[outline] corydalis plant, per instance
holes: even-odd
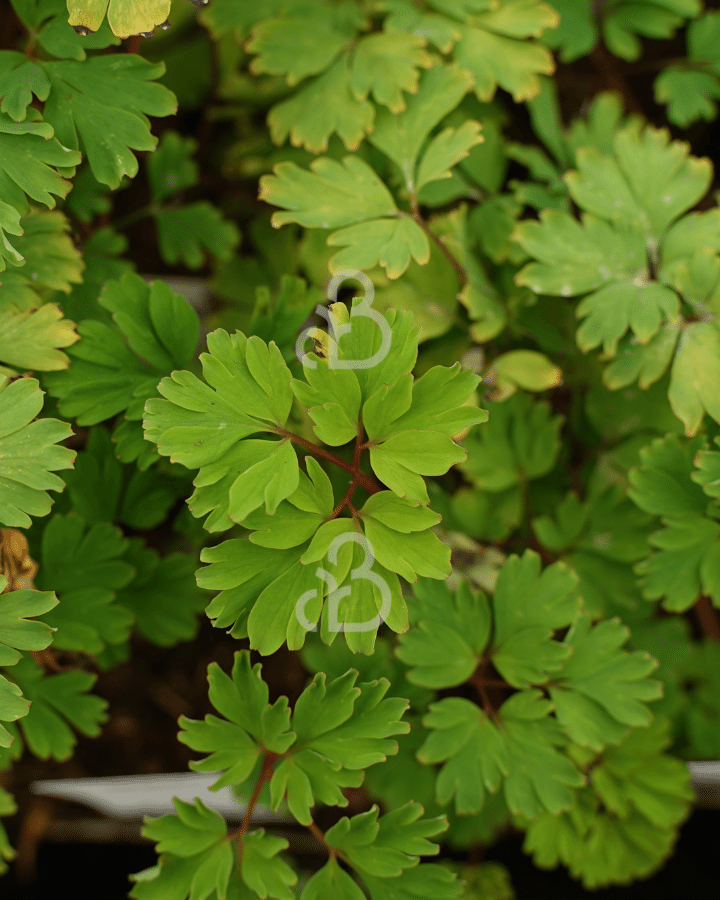
[[[418,576],[445,578],[450,572],[449,551],[430,530],[441,518],[430,510],[424,476],[441,475],[466,455],[452,438],[487,415],[469,403],[479,377],[459,367],[434,367],[416,381],[411,374],[417,355],[418,332],[407,313],[390,311],[386,316],[392,338],[386,355],[372,368],[339,368],[312,352],[304,356],[306,380],[293,378],[275,343],[220,330],[208,335],[208,353],[201,356],[205,384],[189,372],[176,372],[158,385],[163,399],[146,402],[145,433],[171,461],[199,470],[189,506],[194,516],[208,515],[204,526],[213,533],[240,524],[251,532],[247,539],[235,538],[204,550],[201,559],[211,564],[197,575],[199,586],[220,591],[207,609],[217,627],[231,626],[234,637],[250,637],[251,646],[268,655],[286,641],[292,650],[303,646],[308,626],[295,614],[299,598],[316,591],[304,608],[305,623],[319,624],[324,641],[332,641],[338,632],[329,630],[328,582],[318,578],[317,569],[335,542],[333,577],[338,590],[351,578],[357,582],[349,598],[337,608],[337,622],[368,622],[390,598],[384,621],[395,631],[405,631],[409,622],[398,576],[414,582]],[[356,301],[343,324],[337,304],[331,313],[336,327],[345,326],[331,356],[342,362],[369,360],[382,344],[382,332]],[[313,424],[314,442],[287,425],[294,401],[307,410]],[[349,647],[371,653],[377,629],[345,632]],[[347,474],[347,489],[339,498],[319,460],[337,467]],[[329,449],[354,442],[350,459]],[[374,475],[362,469],[364,451]],[[351,574],[366,570],[369,563],[375,576]],[[297,452],[304,454],[306,472],[301,469]],[[344,539],[345,535],[360,535],[364,540]],[[355,492],[366,497],[361,506]]]

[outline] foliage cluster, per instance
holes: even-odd
[[[693,152],[715,121],[720,90],[720,12],[697,0],[284,0],[172,2],[165,0],[12,0],[0,37],[0,765],[6,774],[25,751],[42,759],[69,760],[80,734],[99,735],[109,706],[94,689],[98,675],[130,657],[133,634],[164,648],[195,638],[201,614],[240,643],[231,672],[208,667],[210,714],[200,721],[181,716],[179,740],[198,754],[191,768],[219,774],[213,789],[231,786],[248,807],[236,831],[198,799],[144,825],[158,852],[158,865],[132,876],[134,900],[448,900],[514,897],[510,874],[479,856],[507,828],[525,832],[524,849],[539,867],[564,866],[588,888],[631,883],[661,868],[694,801],[686,760],[720,758],[720,222],[713,162]],[[252,823],[258,801],[306,825],[328,855],[316,872],[297,866],[283,836]],[[219,301],[205,319],[163,280],[137,274],[149,241],[164,272],[203,271]],[[261,670],[282,647],[298,652],[309,679],[297,700],[271,699]],[[368,808],[320,830],[315,815],[361,789]],[[1,788],[0,815],[17,811],[11,792]],[[3,871],[16,852],[0,831]]]

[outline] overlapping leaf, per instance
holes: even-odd
[[[134,273],[126,273],[120,281],[107,283],[98,303],[112,313],[116,328],[94,320],[83,321],[78,329],[82,339],[70,352],[72,364],[68,370],[46,376],[46,384],[52,395],[59,398],[59,408],[64,415],[84,425],[93,425],[126,410],[128,419],[139,422],[146,397],[156,395],[156,387],[162,376],[174,368],[187,365],[194,353],[199,333],[198,316],[185,298],[175,294],[164,282],[156,281],[149,285]]]
[[[139,168],[133,150],[154,150],[158,140],[150,133],[148,116],[167,116],[176,113],[176,98],[167,88],[153,82],[163,74],[164,66],[152,64],[133,54],[111,54],[95,56],[81,63],[71,60],[43,63],[43,68],[51,84],[51,90],[44,107],[43,117],[54,129],[57,140],[66,148],[84,151],[96,180],[114,189],[118,187],[123,176],[135,177]]]
[[[571,808],[574,799],[572,788],[584,785],[584,778],[566,755],[556,749],[568,743],[560,727],[549,715],[553,705],[543,698],[539,689],[517,692],[503,704],[497,716],[500,727],[472,702],[460,697],[445,698],[431,705],[422,723],[432,731],[417,754],[424,764],[443,762],[436,783],[436,799],[442,806],[454,798],[458,814],[474,813],[482,809],[487,791],[494,794],[501,786],[510,811],[532,818],[547,810],[555,814]]]
[[[86,49],[102,49],[112,45],[116,46],[121,42],[112,32],[107,23],[102,21],[107,3],[99,3],[103,8],[96,28],[92,29],[96,33],[77,34],[68,21],[69,5],[66,0],[10,0],[17,14],[29,30],[37,36],[37,41],[41,47],[53,56],[60,58],[70,58],[81,61],[86,59]],[[90,3],[94,0],[75,0],[73,1]]]
[[[89,692],[98,677],[80,669],[46,676],[39,665],[30,657],[25,656],[8,673],[30,703],[30,711],[17,726],[11,726],[16,737],[22,732],[22,737],[29,750],[40,759],[50,759],[64,761],[70,758],[77,740],[72,728],[89,737],[97,737],[106,718],[107,701]],[[13,747],[14,757],[22,752],[23,741],[16,740]]]
[[[532,854],[535,864],[543,868],[552,868],[562,861],[589,891],[609,885],[622,885],[649,875],[661,865],[677,838],[678,827],[688,815],[693,794],[687,765],[663,751],[669,743],[667,719],[657,718],[646,728],[634,729],[618,747],[609,747],[601,756],[589,773],[587,786],[576,792],[575,807],[557,816],[545,813],[526,825],[525,851]]]
[[[203,723],[181,717],[181,741],[194,749],[211,755],[191,764],[198,771],[225,771],[213,785],[214,790],[229,784],[240,785],[247,779],[265,750],[283,757],[275,765],[270,785],[271,804],[275,810],[284,799],[293,815],[305,825],[311,821],[310,807],[318,800],[327,804],[345,806],[348,802],[339,789],[349,786],[358,786],[363,778],[357,771],[382,761],[397,750],[397,745],[389,736],[407,732],[410,727],[400,721],[408,702],[400,698],[383,698],[389,686],[387,679],[356,686],[357,670],[352,670],[326,684],[325,673],[319,673],[300,696],[291,714],[284,696],[269,706],[267,688],[260,675],[260,663],[250,669],[249,652],[236,652],[231,679],[214,664],[209,668],[210,700],[224,719],[209,714]]]
[[[664,69],[654,82],[654,93],[656,101],[667,105],[667,115],[669,120],[680,127],[685,128],[699,119],[713,120],[717,113],[716,100],[720,99],[720,56],[718,52],[718,36],[720,32],[720,13],[709,11],[690,22],[686,32],[687,50],[687,60],[683,66],[671,65]]]
[[[518,102],[529,99],[539,91],[540,85],[538,76],[552,74],[555,69],[553,57],[546,47],[531,38],[539,36],[546,28],[551,28],[559,23],[559,16],[552,6],[539,0],[506,0],[502,4],[488,8],[489,4],[483,4],[484,10],[473,13],[468,23],[461,27],[461,37],[454,49],[454,59],[462,67],[472,72],[475,77],[474,90],[479,100],[486,103],[493,98],[498,87],[503,88]]]
[[[572,625],[564,641],[573,651],[563,664],[562,671],[553,677],[549,693],[555,707],[555,715],[575,743],[598,751],[608,744],[616,744],[626,737],[630,728],[646,727],[653,717],[646,703],[662,696],[662,683],[647,677],[659,664],[649,653],[641,651],[626,652],[620,649],[631,633],[617,618],[603,620],[592,627],[590,616],[584,612]]]
[[[574,493],[569,493],[558,506],[554,516],[542,516],[533,520],[532,527],[541,544],[555,553],[561,552],[561,556],[579,577],[578,591],[582,595],[585,609],[593,615],[605,615],[619,607],[632,608],[638,604],[638,592],[631,564],[644,558],[648,551],[647,540],[651,529],[652,517],[626,500],[619,485],[612,485],[582,504]]]
[[[43,405],[43,394],[36,379],[22,378],[12,382],[4,375],[0,381],[0,523],[5,526],[27,528],[31,523],[30,516],[46,516],[53,504],[47,490],[63,490],[65,484],[55,471],[72,467],[76,452],[56,444],[72,435],[72,430],[67,423],[48,418],[35,420]]]
[[[670,38],[683,23],[685,18],[691,18],[697,15],[702,5],[700,0],[638,0],[625,4],[613,4],[606,12],[601,22],[601,29],[604,42],[613,54],[628,61],[636,61],[642,52],[642,44],[638,36],[653,38]]]
[[[92,654],[100,652],[106,645],[122,643],[128,636],[134,619],[130,611],[114,602],[116,590],[127,585],[133,577],[133,566],[120,559],[128,545],[120,530],[108,524],[94,524],[89,527],[79,515],[72,514],[65,517],[56,514],[47,524],[42,534],[42,554],[36,579],[38,587],[55,590],[61,599],[60,605],[44,616],[44,620],[56,630],[54,644],[58,649],[79,650]]]
[[[635,571],[640,576],[643,595],[648,599],[663,599],[663,608],[679,612],[689,608],[703,592],[709,594],[716,603],[720,603],[720,559],[717,548],[720,527],[716,505],[709,500],[696,478],[690,478],[696,453],[704,449],[705,441],[700,436],[682,442],[676,435],[657,439],[641,451],[641,465],[630,473],[630,498],[643,510],[662,517],[664,528],[649,537],[649,545],[659,550],[636,564]]]
[[[119,462],[108,431],[100,425],[91,429],[84,451],[79,453],[73,470],[65,476],[72,508],[89,523],[111,522],[120,523],[139,530],[153,529],[165,519],[170,508],[184,492],[187,483],[181,478],[174,478],[159,472],[140,471],[135,466],[128,468]]]
[[[231,877],[235,876],[235,856],[232,843],[227,839],[227,826],[222,816],[209,808],[197,797],[192,804],[174,797],[175,814],[157,818],[145,817],[143,831],[145,836],[157,842],[156,847],[160,857],[159,864],[155,869],[134,877],[137,884],[130,894],[139,900],[149,900],[165,896],[180,896],[179,891],[187,898],[189,892],[193,900],[203,900],[211,895],[226,897]]]
[[[57,171],[72,175],[81,158],[80,154],[54,137],[52,125],[39,121],[41,115],[34,109],[25,122],[16,123],[5,114],[0,112],[0,273],[6,269],[7,261],[16,266],[24,262],[21,253],[15,249],[7,235],[22,235],[20,217],[30,211],[29,198],[51,209],[55,207],[57,197],[66,197],[72,184]]]
[[[528,480],[541,477],[549,472],[554,465],[560,448],[559,433],[563,421],[561,416],[552,416],[548,402],[534,400],[526,393],[518,391],[505,401],[489,404],[489,421],[485,427],[472,431],[464,443],[467,448],[467,460],[458,467],[474,485],[484,491],[495,492],[502,491]]]

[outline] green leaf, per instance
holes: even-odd
[[[567,757],[556,750],[554,746],[565,743],[558,724],[548,716],[552,706],[538,690],[518,692],[505,702],[498,714],[499,727],[471,701],[459,697],[445,698],[431,705],[422,723],[432,731],[418,753],[419,760],[425,764],[444,762],[436,782],[436,801],[443,806],[455,796],[455,808],[460,815],[478,812],[483,808],[487,791],[494,794],[502,784],[508,807],[514,814],[521,813],[532,818],[547,809],[555,813],[571,808],[574,799],[571,788],[583,785],[584,779]]]
[[[146,818],[144,834],[157,842],[156,850],[160,853],[170,853],[177,856],[189,857],[205,850],[226,836],[227,832],[224,820],[217,812],[208,808],[198,797],[191,804],[178,798],[173,798],[177,814],[163,816],[156,819]]]
[[[372,129],[375,116],[375,108],[370,102],[358,102],[352,94],[352,76],[350,62],[347,54],[342,54],[329,69],[301,88],[290,98],[273,106],[268,115],[268,124],[273,142],[278,145],[284,144],[289,135],[291,144],[295,147],[303,147],[313,154],[325,153],[328,148],[328,138],[336,132],[349,152],[356,150],[367,133]]]
[[[518,387],[528,391],[543,391],[562,384],[562,373],[559,367],[552,363],[545,355],[533,350],[512,350],[497,357],[483,379],[485,383],[495,386],[499,396],[495,399],[502,399],[513,394]]]
[[[329,845],[343,852],[353,867],[362,873],[387,878],[396,878],[406,869],[416,865],[418,855],[437,853],[440,848],[424,839],[447,828],[446,817],[438,817],[434,820],[417,821],[423,812],[423,807],[412,800],[377,820],[379,809],[376,804],[368,811],[350,818],[343,817],[324,834]]]
[[[391,880],[377,878],[367,875],[363,878],[369,889],[372,900],[458,900],[463,894],[463,883],[443,865],[437,864],[422,863],[415,867],[404,870],[398,877]]]
[[[647,728],[634,729],[619,747],[608,747],[590,771],[588,785],[576,793],[575,808],[558,816],[544,813],[527,825],[524,850],[532,854],[535,864],[544,868],[554,867],[561,861],[588,891],[614,884],[625,885],[635,879],[646,877],[658,868],[677,839],[678,825],[687,817],[692,797],[688,769],[684,762],[660,751],[670,742],[667,718],[658,718]]]
[[[30,213],[22,217],[20,223],[25,233],[14,242],[16,250],[26,259],[25,264],[11,273],[27,280],[27,284],[36,289],[49,288],[69,294],[73,285],[82,282],[82,273],[85,267],[81,254],[70,238],[71,224],[61,212],[31,209]],[[35,305],[39,305],[36,299]]]
[[[421,475],[442,475],[453,465],[464,461],[467,453],[445,435],[435,432],[409,430],[394,434],[370,448],[370,461],[374,472],[382,482],[399,496],[411,500],[418,500],[425,504],[429,503],[427,491]]]
[[[304,16],[292,15],[262,20],[253,28],[251,39],[245,45],[248,51],[256,55],[251,64],[251,71],[255,74],[267,73],[273,75],[284,75],[288,86],[294,86],[310,75],[316,75],[326,70],[341,51],[345,49],[354,33],[343,25],[332,9],[322,10],[311,6]]]
[[[86,50],[102,49],[120,44],[120,39],[113,34],[107,22],[103,22],[91,33],[80,35],[72,28],[68,21],[69,6],[66,0],[29,0],[35,7],[34,23],[31,27],[38,31],[37,41],[50,54],[59,58],[70,58],[80,61],[86,60]],[[107,4],[104,4],[101,14],[101,19],[104,14]],[[26,24],[30,23],[26,17]],[[16,7],[20,4],[15,2]]]
[[[55,197],[65,197],[71,189],[71,182],[62,178],[57,169],[61,168],[67,172],[79,164],[81,157],[79,153],[67,148],[47,131],[48,125],[39,131],[40,122],[35,127],[31,121],[18,126],[0,112],[0,271],[5,271],[7,259],[15,266],[23,261],[23,257],[8,241],[7,234],[22,235],[20,216],[26,214],[30,208],[27,197],[52,209],[56,203]],[[40,115],[33,111],[33,119]]]
[[[687,31],[687,55],[689,63],[697,65],[699,69],[669,66],[657,78],[654,83],[655,102],[668,104],[667,116],[675,124],[684,128],[701,118],[711,121],[715,117],[717,109],[714,101],[720,98],[720,57],[717,46],[717,38],[720,31],[720,15],[716,12],[709,11],[690,22]]]
[[[658,662],[645,651],[624,652],[619,647],[629,638],[630,632],[617,618],[606,619],[592,626],[590,616],[585,613],[574,622],[564,641],[573,648],[559,675],[554,676],[549,692],[556,707],[556,716],[576,744],[599,751],[608,743],[617,744],[627,736],[629,729],[647,726],[653,717],[646,703],[662,696],[662,682],[646,677],[657,668]]]
[[[196,636],[199,626],[198,615],[206,607],[206,598],[197,587],[194,576],[197,566],[196,558],[184,552],[172,553],[162,557],[154,550],[144,546],[141,539],[133,538],[125,557],[135,570],[134,579],[116,593],[116,604],[128,610],[134,617],[134,627],[144,638],[161,647],[173,646],[179,642],[192,640]]]
[[[526,393],[516,392],[506,400],[489,404],[489,421],[483,428],[472,430],[465,440],[467,460],[458,467],[473,484],[485,491],[498,492],[520,483],[525,479],[535,479],[547,474],[554,466],[560,447],[559,434],[563,417],[551,415],[551,407],[547,402],[534,400]]]
[[[632,2],[626,5],[610,9],[601,24],[603,38],[608,48],[613,54],[631,62],[637,60],[642,51],[642,45],[637,35],[658,38],[671,38],[686,16],[692,18],[699,13],[701,6],[700,0],[643,0],[643,2]]]
[[[24,697],[19,686],[0,675],[0,721],[5,722],[14,722],[28,714],[30,707],[30,702]],[[15,727],[11,732],[0,723],[0,747],[7,748],[14,744],[17,748],[16,738],[17,734]]]
[[[61,310],[54,303],[47,303],[32,311],[20,310],[15,307],[3,309],[0,299],[0,359],[3,364],[16,366],[20,368],[44,371],[55,371],[67,368],[70,363],[70,358],[58,348],[70,346],[81,337],[74,331],[75,323],[63,318]]]
[[[540,572],[540,557],[535,552],[527,550],[521,558],[512,554],[503,567],[496,583],[493,599],[494,624],[492,642],[492,662],[508,683],[517,688],[524,688],[532,684],[543,684],[556,672],[560,671],[571,650],[553,639],[553,630],[569,626],[576,618],[580,609],[576,577],[561,560]]]
[[[419,164],[417,173],[416,190],[420,190],[424,185],[433,181],[450,178],[452,174],[450,170],[455,164],[468,156],[470,149],[484,141],[481,131],[481,125],[473,121],[466,121],[458,128],[447,128],[434,137],[428,146]]]
[[[491,619],[489,606],[484,593],[472,591],[465,582],[461,582],[456,591],[452,594],[446,584],[429,584],[420,579],[412,590],[420,603],[417,627],[400,636],[396,656],[411,668],[407,675],[408,680],[414,684],[437,689],[454,687],[468,680],[478,666],[490,635]]]
[[[410,726],[400,721],[409,701],[396,697],[383,699],[391,683],[385,678],[355,686],[358,675],[357,669],[351,669],[326,685],[326,675],[321,672],[317,673],[297,702],[293,713],[292,726],[297,736],[296,748],[301,749],[312,748],[330,760],[350,769],[358,770],[383,761],[386,757],[397,752],[397,742],[387,739],[392,735],[407,733]],[[317,708],[323,709],[325,714],[319,717],[314,714]]]
[[[52,630],[47,624],[37,621],[29,621],[30,617],[41,615],[47,612],[57,605],[59,601],[52,591],[41,591],[25,589],[17,589],[5,594],[1,594],[0,607],[0,666],[13,666],[21,657],[20,650],[42,650],[52,643]],[[5,591],[8,582],[4,575],[0,575],[0,591]]]
[[[434,533],[425,530],[409,534],[393,530],[374,517],[364,519],[365,533],[379,563],[390,571],[396,572],[410,582],[415,582],[419,576],[441,579],[447,578],[451,574],[450,549]]]
[[[434,127],[452,110],[457,106],[472,84],[472,76],[456,67],[436,65],[421,77],[417,91],[407,99],[407,108],[398,115],[382,108],[378,109],[374,130],[368,135],[368,140],[382,151],[398,165],[405,179],[412,179],[420,150]]]
[[[197,141],[191,137],[184,137],[175,131],[165,131],[156,149],[148,159],[147,166],[148,179],[153,199],[157,201],[166,200],[198,184],[199,178],[198,166],[191,158],[197,149]]]
[[[690,608],[697,600],[700,594],[708,594],[716,605],[720,606],[720,552],[718,545],[720,526],[716,521],[701,516],[663,517],[664,530],[655,533],[648,539],[651,546],[659,550],[636,565],[634,570],[640,577],[643,596],[652,600],[663,597],[663,608],[676,612],[682,612]]]
[[[551,6],[539,0],[506,0],[502,6],[475,14],[471,20],[472,24],[461,27],[461,37],[455,48],[454,58],[462,67],[471,71],[475,77],[474,89],[479,101],[486,102],[492,100],[499,86],[511,94],[516,103],[530,99],[540,91],[539,75],[551,75],[555,70],[554,58],[547,48],[530,38],[539,36],[545,29],[559,24],[559,16]]]
[[[623,283],[608,285],[588,296],[578,305],[576,312],[578,317],[587,317],[577,331],[577,343],[582,351],[586,352],[602,343],[604,353],[609,356],[615,356],[618,340],[630,329],[640,344],[647,344],[665,323],[676,325],[680,319],[680,300],[676,293],[664,285],[652,283],[635,283]]]
[[[407,104],[402,92],[406,90],[410,95],[417,93],[419,76],[418,67],[429,68],[433,63],[433,59],[424,49],[426,42],[423,38],[409,33],[386,31],[362,36],[354,49],[352,60],[351,89],[357,101],[366,101],[370,93],[376,102],[388,107],[391,113],[397,114],[403,111]],[[317,47],[317,36],[313,35],[313,48]]]
[[[630,485],[628,496],[640,509],[657,516],[687,516],[704,515],[708,502],[702,488],[692,483],[690,479],[696,454],[705,447],[705,438],[698,436],[690,440],[683,440],[676,435],[668,435],[662,438],[656,438],[640,450],[640,465],[631,469],[628,476]]]
[[[180,207],[170,207],[159,210],[155,215],[158,232],[159,249],[162,260],[171,266],[181,261],[190,269],[199,269],[206,263],[208,254],[221,261],[228,261],[240,240],[240,234],[234,223],[224,218],[218,209],[206,201],[199,201]]]
[[[53,86],[44,108],[44,119],[53,126],[57,138],[63,146],[74,150],[83,149],[94,175],[98,181],[116,190],[125,174],[132,178],[138,173],[138,162],[131,150],[154,150],[158,140],[150,134],[148,116],[167,116],[176,113],[175,97],[166,87],[152,82],[163,74],[163,66],[150,63],[133,54],[96,55],[82,63],[70,60],[42,63]]]
[[[293,900],[294,895],[288,886],[296,883],[298,877],[293,871],[277,854],[288,847],[287,839],[265,834],[264,829],[257,829],[242,836],[242,854],[240,862],[240,871],[245,884],[249,887],[263,900],[267,897],[278,898],[278,900]]]
[[[273,213],[272,223],[278,227],[289,222],[296,222],[304,227],[336,228],[382,217],[395,215],[397,211],[391,195],[373,170],[358,156],[345,156],[342,163],[326,157],[312,161],[309,172],[292,162],[282,162],[275,166],[274,174],[263,176],[260,181],[260,198],[287,211]]]
[[[389,279],[399,278],[407,269],[412,257],[420,266],[429,262],[430,248],[427,236],[414,220],[406,216],[393,219],[379,219],[348,226],[332,233],[327,240],[328,246],[340,246],[346,248],[333,256],[329,262],[330,271],[334,273],[349,268],[364,270],[379,265],[385,269]]]
[[[559,24],[543,32],[540,39],[551,49],[560,51],[558,55],[561,62],[568,63],[588,54],[598,42],[598,32],[594,19],[591,0],[553,0],[552,5],[559,14]]]
[[[31,524],[30,515],[46,516],[53,504],[47,490],[64,490],[65,484],[60,477],[52,473],[57,470],[71,468],[77,452],[55,444],[72,435],[72,430],[66,422],[48,418],[34,420],[42,408],[42,392],[36,379],[22,378],[11,382],[5,376],[0,382],[0,523],[8,527],[28,528]]]
[[[39,100],[43,101],[47,99],[51,86],[43,69],[34,61],[29,59],[23,54],[13,51],[5,50],[0,52],[0,96],[2,100],[0,111],[7,114],[18,123],[26,118],[28,107],[32,101],[33,95]]]
[[[322,900],[331,896],[337,900],[365,900],[365,895],[361,889],[348,873],[339,866],[336,855],[331,855],[325,865],[311,876],[301,894],[301,900]]]
[[[264,748],[282,754],[295,742],[295,734],[289,730],[290,713],[287,707],[287,698],[279,698],[271,707],[268,701],[268,689],[261,677],[261,663],[250,668],[248,651],[235,652],[231,679],[214,662],[208,667],[209,697],[214,707],[225,719],[209,714],[202,722],[181,716],[179,722],[182,730],[178,739],[194,750],[210,754],[205,759],[192,761],[191,768],[197,771],[217,772],[220,768],[225,770],[212,785],[214,791],[230,784],[241,785],[251,773]]]
[[[581,224],[566,213],[555,210],[541,211],[539,222],[529,221],[518,223],[513,236],[528,254],[540,261],[528,263],[516,276],[516,284],[529,286],[533,292],[567,296],[582,294],[613,283],[647,278],[647,256],[642,234],[636,227],[623,222],[611,224],[591,215],[584,215]]]
[[[118,461],[115,448],[106,429],[98,426],[92,428],[84,451],[78,454],[74,470],[66,474],[65,479],[74,510],[88,522],[116,522],[141,530],[154,528],[165,519],[170,508],[184,491],[185,485],[178,479],[152,472],[144,472],[135,467],[127,468]]]
[[[470,404],[474,391],[480,380],[478,376],[456,363],[451,367],[435,366],[428,370],[412,384],[412,393],[409,407],[395,418],[394,413],[404,407],[390,407],[389,396],[382,388],[369,399],[363,408],[363,417],[368,436],[374,440],[393,434],[399,434],[406,431],[428,430],[441,433],[449,437],[458,437],[469,426],[486,422],[488,418],[488,412]]]
[[[78,330],[83,339],[70,352],[74,360],[68,370],[47,376],[45,382],[52,395],[60,398],[59,407],[64,416],[77,419],[78,424],[93,425],[129,408],[135,396],[153,394],[163,374],[178,366],[187,365],[195,351],[199,332],[198,316],[185,298],[175,294],[166,284],[158,280],[149,285],[134,273],[126,273],[121,280],[107,283],[99,303],[111,312],[117,329],[93,320],[83,321]]]
[[[682,330],[671,372],[671,377],[668,396],[672,410],[685,426],[685,434],[690,437],[697,433],[705,413],[711,416],[716,422],[720,422],[720,408],[715,387],[720,377],[720,331],[716,322],[696,322],[688,325]]]
[[[699,119],[714,120],[717,114],[716,100],[720,99],[720,81],[715,73],[674,68],[670,65],[654,81],[654,96],[657,104],[667,104],[667,116],[672,123],[682,128],[686,128]],[[701,21],[697,19],[690,27]]]
[[[171,864],[166,869],[162,863],[158,874],[161,886],[173,888],[173,875],[179,871],[185,875],[183,892],[194,900],[203,900],[217,891],[217,896],[228,896],[227,892],[234,865],[233,847],[227,839],[227,831],[224,819],[216,812],[207,808],[198,797],[191,804],[177,798],[172,798],[178,814],[165,816],[155,819],[146,816],[142,834],[157,841],[158,852],[171,854],[164,859]],[[173,868],[173,856],[188,860],[187,866]],[[152,896],[152,893],[138,892],[137,896]]]
[[[61,762],[71,758],[77,740],[70,726],[88,737],[96,737],[100,734],[101,726],[106,720],[107,701],[89,693],[98,676],[78,670],[52,675],[44,675],[40,666],[31,657],[23,657],[12,670],[12,676],[32,706],[20,725],[23,737],[30,751],[40,759],[52,759]]]
[[[57,591],[61,601],[59,606],[44,617],[44,621],[58,631],[53,642],[60,649],[81,650],[97,655],[107,644],[118,644],[128,639],[134,616],[127,610],[114,602],[116,589],[126,586],[133,576],[132,566],[119,559],[128,546],[120,531],[109,524],[96,524],[88,527],[80,516],[72,514],[66,517],[54,515],[43,531],[40,570],[35,580],[38,586]]]
[[[671,223],[694,205],[707,191],[711,178],[710,160],[688,156],[689,145],[671,140],[668,131],[631,124],[616,133],[613,142],[613,157],[604,156],[592,147],[579,148],[576,153],[577,171],[568,173],[565,177],[572,197],[580,207],[597,216],[613,222],[622,222],[641,229],[651,250],[657,247]]]

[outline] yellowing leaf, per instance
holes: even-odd
[[[68,22],[73,27],[78,26],[90,32],[96,32],[103,23],[106,12],[111,30],[117,37],[124,38],[138,34],[152,32],[154,28],[166,22],[170,12],[171,0],[67,0],[69,16]]]
[[[373,125],[375,110],[371,102],[356,100],[351,91],[351,75],[347,55],[342,55],[330,68],[288,99],[276,105],[271,109],[267,120],[273,142],[280,145],[289,137],[292,144],[297,147],[303,146],[312,153],[326,152],[330,135],[337,133],[348,150],[355,150]]]
[[[394,215],[397,211],[392,196],[373,170],[360,157],[346,156],[341,163],[329,158],[321,158],[312,162],[310,172],[291,162],[278,163],[273,174],[260,179],[260,197],[270,203],[284,208],[287,212],[274,212],[272,222],[276,227],[293,221],[305,227],[335,228],[354,224],[368,219]]]
[[[376,101],[385,105],[394,113],[399,113],[407,107],[401,91],[407,91],[413,94],[417,91],[419,75],[418,67],[429,68],[432,64],[432,57],[424,50],[425,40],[414,35],[401,32],[380,32],[361,38],[353,54],[351,79],[352,91],[357,100],[364,101],[371,92]]]
[[[342,246],[346,248],[334,255],[329,263],[331,272],[338,272],[350,268],[364,270],[372,268],[378,264],[385,268],[390,279],[398,278],[407,270],[412,256],[421,266],[429,262],[430,250],[428,238],[414,220],[407,216],[393,219],[379,219],[346,227],[330,235],[327,242],[331,246]]]
[[[536,351],[519,349],[503,354],[494,361],[491,368],[484,378],[484,382],[498,387],[500,395],[494,399],[498,400],[511,395],[518,387],[530,391],[543,391],[562,384],[562,373],[559,367],[555,365],[543,354]]]
[[[715,322],[699,322],[688,325],[681,335],[671,373],[668,398],[673,411],[684,424],[686,436],[695,436],[706,411],[716,422],[720,422],[720,393],[717,388],[720,383],[720,330]]]

